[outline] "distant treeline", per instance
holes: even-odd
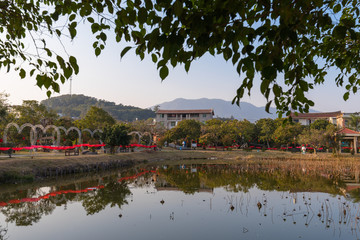
[[[63,116],[67,116],[75,118],[79,118],[85,115],[92,105],[103,109],[113,116],[115,119],[123,121],[132,121],[136,119],[141,120],[155,117],[155,112],[149,109],[143,109],[136,107],[131,106],[127,106],[120,104],[117,105],[113,102],[102,100],[92,97],[85,96],[80,94],[81,95],[64,95],[57,97],[53,97],[43,101],[40,103],[46,106],[46,107],[55,111]]]

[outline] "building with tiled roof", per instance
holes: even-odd
[[[342,146],[342,142],[345,141],[349,141],[350,143],[350,148],[355,152],[353,153],[357,154],[359,149],[358,148],[359,144],[360,132],[355,131],[345,127],[336,132],[336,135],[340,135],[341,137],[339,143],[339,148],[341,153]]]
[[[298,122],[303,125],[309,125],[315,121],[321,119],[325,119],[329,121],[330,123],[339,125],[338,124],[338,118],[342,116],[342,112],[340,111],[335,111],[337,112],[333,112],[313,113],[291,113],[290,117],[291,116],[294,122]]]
[[[185,120],[193,119],[202,122],[204,122],[213,118],[214,114],[214,113],[213,109],[209,109],[187,110],[161,110],[159,109],[156,113],[156,122],[162,123],[166,128],[170,129],[176,126],[180,121]]]

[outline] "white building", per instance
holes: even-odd
[[[170,129],[176,126],[180,121],[193,119],[204,123],[204,122],[213,118],[214,114],[214,113],[213,109],[209,109],[189,110],[161,110],[159,109],[156,113],[156,122],[162,123],[167,129]]]
[[[298,122],[302,125],[309,125],[315,121],[320,119],[324,119],[329,121],[329,122],[333,124],[338,125],[339,117],[343,116],[341,111],[337,111],[335,112],[313,113],[300,113],[294,114],[296,113],[291,113],[290,117],[291,116],[294,122]]]

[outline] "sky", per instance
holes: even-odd
[[[231,61],[227,62],[220,56],[206,55],[202,58],[192,63],[189,73],[180,65],[175,68],[170,67],[169,76],[161,82],[156,66],[151,60],[151,56],[146,56],[142,62],[131,49],[121,60],[119,55],[125,46],[132,46],[132,43],[115,43],[112,36],[108,36],[109,40],[105,49],[99,57],[95,56],[92,46],[94,38],[87,26],[82,26],[78,32],[78,36],[71,42],[65,39],[63,43],[68,53],[76,57],[80,68],[80,73],[72,78],[72,94],[81,94],[125,105],[129,105],[144,108],[148,108],[155,105],[178,98],[195,99],[202,98],[221,99],[231,101],[236,94],[237,89],[241,83],[241,79]],[[334,82],[336,70],[327,77],[325,84],[317,86],[307,96],[316,103],[313,109],[323,112],[328,112],[340,110],[344,112],[360,112],[360,94],[350,96],[349,100],[345,102],[342,97],[345,92],[345,88],[338,88]],[[0,70],[1,91],[10,95],[8,99],[10,104],[19,105],[24,100],[43,100],[47,98],[46,91],[37,87],[35,78],[26,77],[25,79],[20,79],[18,72],[12,71],[8,74],[4,69]],[[257,106],[265,106],[266,100],[260,93],[260,81],[257,77],[252,90],[251,97],[245,96],[242,101],[251,103]],[[60,94],[53,94],[52,97],[70,93],[70,80],[61,86]],[[56,51],[62,52],[62,47],[55,41],[49,40],[50,47]]]

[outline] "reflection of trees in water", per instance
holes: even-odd
[[[31,225],[39,221],[43,215],[47,215],[51,214],[56,207],[56,205],[49,200],[44,200],[37,202],[27,202],[16,204],[10,205],[6,207],[2,208],[1,212],[6,216],[6,222],[14,222],[18,226],[26,226]]]
[[[256,186],[262,190],[267,190],[290,191],[296,192],[301,191],[312,191],[325,192],[335,194],[339,194],[339,186],[344,185],[332,177],[324,177],[321,173],[308,171],[304,168],[292,169],[280,169],[276,167],[257,167],[253,165],[218,165],[214,166],[208,165],[193,166],[188,169],[181,169],[177,166],[172,166],[166,169],[160,169],[160,178],[164,178],[170,185],[177,187],[186,193],[193,193],[197,191],[202,187],[210,188],[223,187],[227,190],[233,192],[248,192],[249,189]],[[196,167],[196,172],[190,171]]]
[[[160,178],[165,177],[166,182],[170,184],[171,186],[175,186],[185,193],[189,194],[193,194],[199,190],[200,186],[200,178],[198,173],[196,172],[190,172],[189,174],[188,170],[181,171],[175,167],[170,167],[169,169],[162,171],[161,172]]]
[[[0,224],[0,240],[6,240],[9,238],[5,235],[7,235],[7,230],[8,232],[7,228],[3,228]]]
[[[88,215],[92,215],[101,211],[105,209],[109,205],[111,207],[118,206],[120,209],[123,204],[128,204],[126,197],[131,194],[130,190],[125,182],[118,182],[114,179],[113,179],[106,183],[105,188],[100,189],[90,194],[84,195],[80,197],[82,204]]]
[[[237,192],[246,193],[255,186],[261,190],[272,190],[296,192],[305,191],[310,191],[325,192],[333,194],[338,194],[341,183],[329,175],[323,176],[319,174],[322,172],[312,171],[302,168],[296,168],[286,169],[285,167],[273,166],[267,166],[256,164],[248,164],[246,165],[193,165],[189,168],[185,169],[181,169],[177,166],[171,166],[166,169],[159,169],[159,176],[153,174],[143,175],[139,178],[135,178],[131,180],[135,185],[146,186],[155,180],[155,186],[159,186],[161,182],[167,186],[171,185],[188,194],[192,194],[202,189],[213,189],[221,186],[230,192]],[[75,193],[59,194],[51,196],[47,199],[41,199],[36,202],[24,202],[16,204],[11,204],[4,207],[0,208],[1,212],[6,216],[6,222],[13,222],[17,225],[31,225],[39,221],[43,215],[51,214],[57,206],[65,206],[69,201],[74,202],[81,202],[88,215],[92,215],[103,210],[108,206],[121,208],[123,205],[128,203],[126,198],[131,194],[127,182],[118,182],[117,179],[126,176],[135,176],[144,170],[135,168],[128,171],[124,172],[117,176],[105,177],[101,183],[98,179],[85,182],[80,181],[64,186],[55,186],[51,187],[50,192],[60,191],[69,189],[76,190],[80,190],[95,186],[103,185],[105,187],[92,191],[91,189],[86,193]],[[5,193],[1,194],[0,199],[6,202],[12,199],[19,199],[43,196],[49,191],[43,192],[39,189],[29,189],[31,190],[21,192]],[[233,207],[237,205],[231,203]]]
[[[82,202],[87,214],[91,215],[101,211],[109,204],[111,207],[118,206],[120,209],[122,205],[127,204],[126,197],[131,193],[126,183],[118,183],[116,178],[105,179],[104,188],[89,191],[85,193],[78,193],[56,194],[46,199],[42,199],[32,202],[23,202],[11,204],[0,208],[1,212],[5,216],[7,222],[15,223],[18,226],[27,226],[38,222],[42,216],[51,214],[57,206],[65,206],[65,210],[68,202]],[[8,201],[12,199],[22,199],[43,196],[46,194],[40,189],[30,189],[26,191],[18,191],[10,193],[3,193],[0,197],[1,201]],[[64,189],[79,190],[85,189],[89,187],[97,186],[100,182],[98,181],[91,181],[87,182],[78,182],[65,186],[56,186],[50,187],[50,192],[55,193]]]

